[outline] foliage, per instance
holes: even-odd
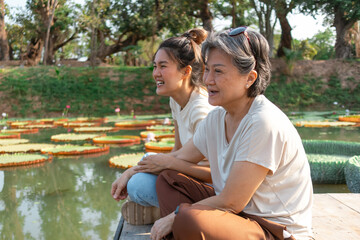
[[[5,75],[0,83],[0,89],[5,93],[0,101],[8,102],[12,108],[12,112],[21,115],[19,116],[38,115],[44,117],[48,115],[56,115],[60,117],[62,112],[66,105],[71,105],[70,115],[72,114],[90,116],[101,116],[113,114],[116,107],[120,107],[124,113],[129,112],[132,108],[136,111],[148,112],[153,110],[154,106],[160,101],[164,101],[161,96],[156,96],[155,90],[156,86],[153,81],[149,68],[131,68],[127,67],[115,68],[97,68],[90,70],[87,68],[44,68],[15,69]],[[162,104],[158,111],[163,113],[168,111],[168,98],[164,97],[166,105]]]
[[[324,31],[320,31],[312,37],[313,38],[308,39],[309,44],[311,44],[316,50],[316,54],[313,58],[313,60],[325,60],[333,58],[335,54],[334,48],[333,46],[335,41],[335,37],[333,31],[329,28],[328,28]]]

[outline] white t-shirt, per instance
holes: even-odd
[[[247,213],[259,216],[287,226],[287,230],[298,240],[303,239],[309,239],[312,235],[311,229],[313,192],[308,161],[299,135],[295,128],[285,114],[264,96],[260,95],[255,98],[247,114],[240,123],[230,143],[227,142],[225,134],[225,118],[226,112],[223,108],[219,107],[212,111],[200,125],[193,138],[194,144],[205,157],[209,160],[214,188],[217,195],[223,190],[232,167],[234,161],[248,161],[262,166],[270,170],[268,175],[256,191],[243,211]]]
[[[191,94],[189,101],[182,110],[181,107],[174,99],[170,97],[170,106],[172,114],[173,119],[177,121],[178,126],[178,130],[181,144],[183,145],[190,139],[191,139],[194,133],[198,126],[198,123],[206,117],[207,115],[214,107],[208,103],[208,94],[206,90],[200,87],[199,90],[195,89]]]

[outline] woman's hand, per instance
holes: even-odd
[[[151,229],[151,234],[150,236],[151,240],[160,240],[164,237],[168,235],[172,231],[172,227],[174,220],[175,216],[174,212],[156,221]]]
[[[135,170],[138,172],[146,172],[151,173],[158,174],[163,170],[168,168],[168,165],[171,160],[171,158],[165,154],[163,154],[159,153],[161,154],[151,155],[147,156],[142,159],[142,161],[138,162],[138,168]]]
[[[136,166],[127,170],[117,179],[112,183],[111,192],[112,197],[117,201],[122,200],[123,200],[128,196],[127,189],[126,187],[128,182],[131,177],[135,172],[137,167]]]

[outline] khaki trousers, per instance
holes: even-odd
[[[156,184],[156,188],[162,217],[166,216],[174,211],[179,204],[180,206],[179,211],[175,218],[171,234],[166,239],[193,240],[238,240],[242,239],[271,240],[283,240],[283,230],[287,228],[282,225],[257,216],[247,214],[243,212],[235,214],[203,205],[193,205],[191,204],[215,195],[214,189],[198,180],[173,170],[165,170],[159,174]],[[296,240],[292,236],[289,240]]]

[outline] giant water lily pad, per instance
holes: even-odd
[[[0,139],[4,139],[15,138],[20,138],[20,133],[4,133],[0,132]]]
[[[173,132],[174,130],[174,126],[160,125],[152,125],[154,126],[150,126],[146,127],[146,130],[149,131],[162,131]]]
[[[346,183],[350,191],[354,193],[360,193],[360,156],[355,156],[351,158],[350,158],[346,166],[345,167],[345,175]]]
[[[57,142],[78,141],[81,141],[92,140],[93,138],[102,136],[105,134],[83,134],[69,133],[67,134],[59,134],[51,136],[51,140]]]
[[[295,125],[298,127],[319,127],[317,128],[324,127],[341,127],[352,126],[356,125],[356,123],[348,122],[343,122],[339,121],[335,122],[325,121],[300,121],[295,123]]]
[[[20,144],[4,146],[0,146],[0,153],[18,153],[35,152],[39,152],[42,150],[40,149],[47,148],[55,146],[53,144],[35,143],[26,143],[24,144]]]
[[[25,126],[22,127],[25,129],[45,129],[54,128],[57,126],[50,124],[29,124]]]
[[[134,154],[122,154],[118,156],[115,156],[109,159],[109,162],[110,166],[125,169],[130,168],[137,165],[137,164],[141,159],[143,157],[144,153],[138,153]]]
[[[310,165],[312,182],[317,183],[340,184],[345,184],[345,178],[344,169],[346,164],[350,157],[347,156],[337,155],[315,154],[307,154],[308,160]]]
[[[51,160],[51,156],[49,156],[38,154],[0,154],[0,167],[19,166],[34,164],[40,163],[42,162]]]
[[[101,147],[102,146],[91,146],[71,145],[57,145],[59,146],[42,149],[41,152],[44,153],[55,155],[73,155],[86,154],[104,152],[109,150],[109,146],[105,146]]]
[[[20,144],[27,143],[30,141],[27,139],[0,139],[0,146],[4,146],[9,145]]]
[[[91,127],[99,125],[98,123],[88,122],[64,122],[63,127],[73,128],[84,127]]]
[[[162,141],[158,142],[151,142],[145,143],[145,151],[148,152],[169,152],[173,149],[174,145],[174,142],[172,141]]]
[[[99,132],[111,132],[118,131],[119,129],[112,127],[83,127],[79,128],[75,128],[74,131],[75,132],[82,133],[86,132],[84,133]]]
[[[22,129],[18,128],[20,129],[5,129],[0,131],[3,133],[20,133],[25,134],[38,133],[39,130],[37,128],[29,129]]]
[[[96,143],[114,144],[118,144],[135,143],[140,143],[141,139],[139,136],[123,135],[116,135],[114,136],[107,136],[97,137],[93,138],[93,142]]]
[[[153,120],[134,120],[132,121],[124,121],[115,123],[115,126],[120,128],[123,129],[146,129],[146,127],[157,124],[157,121]]]
[[[339,121],[351,122],[360,123],[360,115],[350,115],[346,116],[339,116]]]
[[[140,134],[141,138],[146,139],[149,133],[150,135],[154,134],[155,139],[167,138],[171,137],[171,138],[175,137],[175,134],[173,132],[159,131],[144,131],[140,132]]]
[[[107,119],[108,118],[92,117],[80,117],[76,118],[76,121],[79,122],[97,122],[101,123],[106,121]]]

